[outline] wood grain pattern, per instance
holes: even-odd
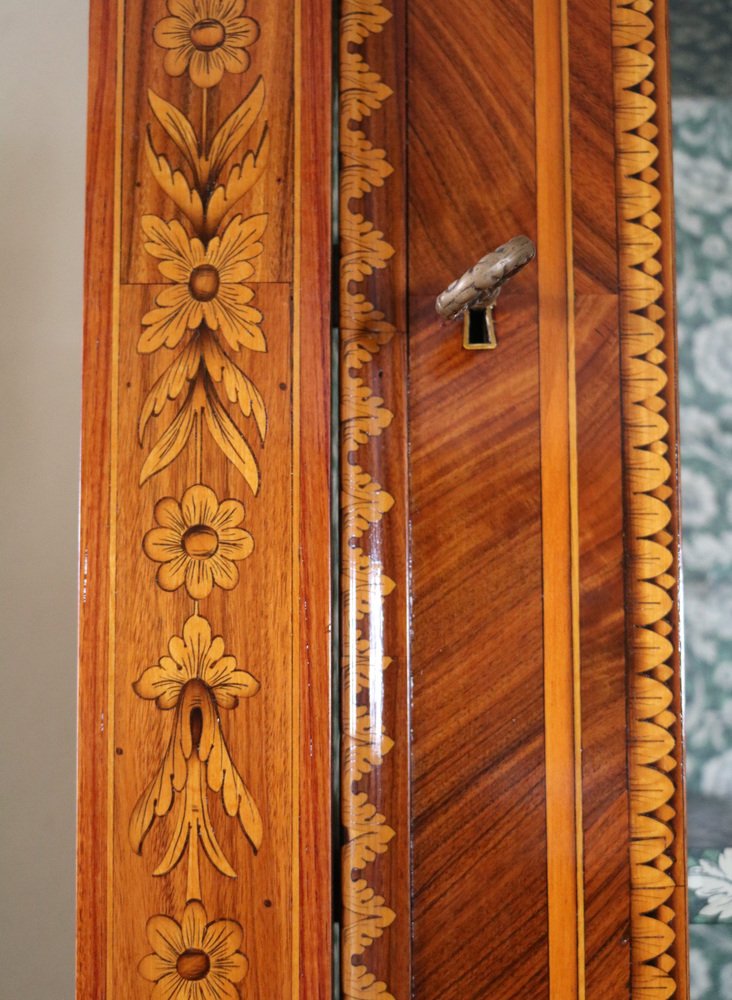
[[[622,442],[620,419],[618,247],[616,217],[614,106],[610,12],[602,5],[587,6],[573,0],[568,3],[570,118],[573,174],[577,180],[572,189],[572,218],[575,308],[579,578],[579,633],[581,666],[583,827],[586,995],[628,999],[630,992],[630,944],[629,847],[626,730],[627,690],[625,638],[623,545]]]
[[[504,289],[496,312],[499,346],[495,352],[463,352],[458,325],[443,325],[434,312],[434,296],[490,249],[519,231],[536,238],[535,128],[533,106],[533,29],[531,4],[470,3],[459,9],[442,3],[409,5],[410,422],[412,554],[412,674],[414,893],[413,995],[420,998],[548,997],[545,786],[541,571],[540,442],[536,268],[532,264]],[[475,25],[491,24],[490,48]],[[433,87],[437,65],[441,82],[438,101]]]
[[[330,197],[329,62],[321,46],[331,27],[324,4],[299,2],[269,13],[211,0],[202,8],[162,2],[143,6],[120,3],[115,20],[94,9],[91,92],[111,94],[99,127],[107,145],[90,144],[90,302],[99,273],[98,311],[88,313],[86,344],[98,344],[105,308],[111,334],[108,367],[87,369],[89,424],[105,428],[100,467],[84,466],[89,502],[83,512],[111,578],[84,582],[84,594],[109,636],[108,687],[102,716],[103,766],[84,714],[86,692],[104,683],[105,648],[82,644],[80,866],[79,997],[148,996],[154,985],[183,995],[235,996],[240,989],[270,996],[331,996],[329,561],[329,395],[320,373],[329,371],[329,239]],[[106,910],[90,900],[88,830],[95,829]],[[134,445],[139,413],[164,424],[157,444]],[[101,245],[93,221],[107,211],[114,237]],[[107,790],[101,817],[86,775]],[[108,489],[108,514],[97,502],[99,481]],[[273,137],[264,174],[259,165],[268,133]],[[251,369],[245,371],[238,356],[243,347],[251,352]],[[319,206],[317,217],[304,219],[303,204]],[[247,418],[256,435],[241,432]]]
[[[621,0],[587,9],[576,0],[447,3],[346,0],[341,17],[341,552],[343,565],[343,813],[342,986],[344,997],[650,1000],[688,996],[678,631],[675,371],[665,3]],[[177,1],[92,6],[81,586],[78,998],[146,997],[165,981],[186,998],[203,981],[215,996],[330,998],[332,887],[329,628],[330,53],[331,9],[319,0],[229,3],[227,16],[257,21],[239,25],[251,65],[230,64],[215,83],[185,46],[155,44],[156,24],[185,10]],[[434,296],[486,251],[517,231],[537,239],[539,259],[501,292],[496,352],[464,352],[459,328],[435,317]],[[242,120],[230,163],[249,164],[255,183],[221,215],[207,211],[215,135],[237,107]],[[191,31],[217,51],[216,25],[195,22]],[[246,150],[260,150],[266,121],[270,153],[262,172]],[[140,414],[148,410],[148,436],[137,445]],[[230,274],[220,258],[233,244]],[[228,294],[237,317],[220,312]]]
[[[294,296],[296,377],[293,382],[299,435],[292,458],[300,480],[296,486],[299,545],[292,545],[291,559],[298,581],[297,625],[293,630],[293,656],[298,694],[299,758],[292,779],[299,802],[293,839],[298,851],[298,927],[292,963],[297,967],[299,996],[306,1000],[330,1000],[333,994],[333,924],[334,900],[331,775],[332,725],[331,689],[333,672],[330,660],[332,634],[330,525],[331,521],[331,385],[326,373],[331,371],[331,330],[333,324],[331,234],[332,198],[331,186],[332,122],[325,108],[333,89],[331,43],[334,30],[331,5],[313,0],[297,0],[294,34],[301,40],[296,62],[294,151],[296,156],[295,231],[296,270],[293,290]]]
[[[90,47],[86,211],[82,421],[86,430],[82,437],[80,542],[78,750],[76,993],[78,998],[104,997],[106,985],[107,909],[107,755],[109,739],[105,726],[108,698],[106,670],[86,667],[105,655],[109,642],[109,622],[106,614],[110,586],[108,518],[110,485],[109,477],[97,475],[100,468],[108,469],[110,457],[110,410],[107,397],[111,371],[111,338],[101,334],[112,326],[112,298],[110,291],[115,234],[113,197],[98,198],[100,190],[108,194],[115,163],[115,119],[118,42],[116,10],[112,4],[93,4],[90,11]]]
[[[534,273],[520,290],[506,289],[500,323],[504,340],[495,353],[462,351],[458,333],[444,330],[426,301],[418,320],[413,302],[411,352],[411,415],[413,562],[413,662],[414,995],[420,997],[547,996],[547,944],[546,845],[541,587],[540,483]]]
[[[644,482],[669,519],[651,539],[672,553],[675,537],[674,457],[673,328],[670,293],[672,248],[665,79],[665,5],[641,3],[586,10],[572,1],[513,11],[510,25],[500,10],[452,9],[448,4],[409,10],[410,260],[410,418],[413,605],[414,972],[416,996],[481,996],[526,993],[526,960],[516,968],[501,950],[503,913],[521,914],[521,955],[537,956],[526,940],[538,925],[549,928],[548,949],[534,965],[530,995],[636,997],[651,989],[686,996],[683,849],[683,781],[677,764],[680,748],[677,612],[671,561],[647,561]],[[454,742],[465,734],[465,703],[483,707],[472,736],[479,740],[506,716],[501,690],[463,689],[460,671],[480,679],[482,658],[493,657],[499,626],[484,632],[469,607],[497,608],[506,587],[529,618],[530,592],[523,593],[526,570],[504,581],[492,566],[498,592],[483,593],[481,573],[465,578],[468,568],[500,551],[500,542],[484,528],[479,496],[491,498],[487,516],[497,521],[516,504],[512,480],[503,481],[494,457],[497,433],[510,434],[493,410],[501,402],[521,421],[509,374],[501,367],[502,383],[462,380],[460,363],[430,316],[428,296],[518,226],[538,239],[538,369],[528,353],[512,356],[527,382],[540,385],[541,408],[527,421],[541,436],[543,574],[543,649],[546,776],[539,793],[552,833],[545,845],[547,909],[525,901],[533,886],[521,868],[520,901],[484,862],[462,838],[466,818],[486,809],[480,845],[516,872],[522,862],[492,847],[492,826],[511,816],[512,799],[498,799],[495,790],[515,759],[515,747],[490,760],[490,776],[470,772],[470,752]],[[664,638],[668,668],[637,657],[649,579],[669,596],[656,602],[664,617],[652,630]],[[663,355],[649,342],[643,373],[659,368],[655,400],[628,365],[640,349],[639,322],[663,331]],[[531,54],[519,59],[516,38],[526,26],[536,35],[535,80],[524,79]],[[491,375],[515,330],[503,301]],[[471,32],[489,18],[496,47],[492,65]],[[632,438],[640,429],[639,405],[648,409],[659,440]],[[519,103],[534,84],[536,139]],[[511,452],[512,471],[520,477],[527,458],[526,443]],[[644,65],[664,98],[650,110]],[[639,842],[650,806],[659,836]],[[454,660],[449,651],[460,638],[464,616],[473,626]],[[449,686],[436,687],[436,663],[446,661]],[[500,135],[484,158],[476,135]],[[656,703],[642,699],[649,677],[659,684]],[[437,104],[429,83],[437,65],[443,85]],[[664,129],[662,141],[644,125],[650,112]],[[474,878],[469,887],[458,878],[468,858]],[[512,567],[528,536],[513,537]],[[467,809],[461,798],[468,788],[478,797]],[[511,642],[502,623],[500,656]],[[513,213],[502,234],[490,228]],[[525,777],[515,798],[526,796],[530,783]],[[630,761],[625,729],[631,719]],[[524,191],[535,176],[537,193]]]

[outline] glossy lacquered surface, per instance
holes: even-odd
[[[399,501],[382,511],[358,544],[366,552],[387,638],[370,644],[369,720],[385,719],[383,761],[360,786],[394,837],[359,870],[389,914],[379,927],[364,920],[366,945],[353,960],[389,996],[607,998],[686,996],[685,894],[677,592],[674,348],[664,4],[614,2],[610,8],[527,1],[516,5],[396,3],[364,45],[387,87],[358,126],[383,151],[372,171],[358,161],[370,184],[363,197],[374,271],[362,278],[368,300],[393,323],[406,302],[407,401],[401,412],[389,362],[365,377],[379,402],[369,414],[368,472],[394,452],[396,436],[407,434],[410,704],[402,704],[399,672],[380,668],[389,651],[402,565],[388,545],[403,530]],[[494,314],[499,346],[493,351],[464,351],[461,321],[446,325],[434,313],[435,297],[484,253],[521,231],[537,242],[537,260],[504,288]],[[382,775],[401,745],[390,707],[395,699],[409,719],[411,773],[409,803],[394,800]],[[397,908],[400,823],[411,832],[411,949],[388,962],[389,949],[408,933]],[[400,242],[400,184],[404,181],[405,243]],[[346,546],[346,574],[357,572],[355,554]],[[360,623],[345,618],[345,636],[358,636]],[[346,690],[358,667],[346,655]],[[402,58],[390,63],[393,44],[403,44]],[[411,991],[401,985],[410,963]]]

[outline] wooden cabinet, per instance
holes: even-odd
[[[572,1],[343,0],[337,19],[324,1],[93,0],[85,369],[81,632],[78,998],[286,998],[366,1000],[686,998],[685,868],[678,616],[675,353],[665,4],[639,0],[587,5]],[[535,241],[537,258],[503,287],[495,311],[497,349],[466,350],[460,325],[435,314],[435,296],[487,252],[520,232]],[[331,174],[333,125],[339,169]],[[333,207],[338,251],[331,257]]]

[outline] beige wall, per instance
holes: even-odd
[[[4,1000],[69,1000],[73,997],[76,625],[76,574],[86,70],[87,52],[87,0],[0,0],[3,51],[0,60],[0,411],[0,486],[2,490],[0,626],[0,997]]]

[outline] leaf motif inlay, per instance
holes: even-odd
[[[676,612],[673,537],[666,529],[673,516],[669,502],[674,486],[669,459],[669,424],[662,412],[666,409],[666,353],[659,349],[673,332],[665,326],[664,296],[668,295],[662,271],[662,221],[657,211],[662,197],[657,172],[647,173],[658,158],[656,115],[654,46],[655,16],[653,0],[613,0],[614,79],[620,250],[620,336],[625,442],[624,468],[628,558],[628,590],[631,621],[629,751],[631,859],[631,966],[633,998],[660,1000],[684,993],[685,985],[678,980],[674,954],[677,887],[670,875],[679,827],[673,805],[679,789],[677,731],[673,689],[675,643],[671,642]]]
[[[341,455],[342,615],[345,640],[343,665],[342,820],[348,836],[342,852],[343,889],[342,984],[344,1000],[394,1000],[386,983],[376,978],[364,962],[356,962],[395,920],[395,913],[369,883],[369,867],[387,852],[395,832],[358,784],[381,765],[394,743],[369,714],[368,695],[374,667],[385,671],[392,659],[379,653],[376,665],[368,634],[370,615],[381,615],[381,605],[396,586],[373,555],[367,535],[394,506],[394,498],[356,459],[355,453],[389,428],[394,416],[373,388],[367,367],[394,335],[394,328],[357,287],[364,279],[386,268],[395,251],[381,231],[352,204],[383,184],[393,171],[385,150],[375,147],[360,124],[383,105],[393,92],[367,64],[357,47],[392,18],[381,0],[345,0],[341,20],[340,55],[341,214],[340,218],[341,362]]]

